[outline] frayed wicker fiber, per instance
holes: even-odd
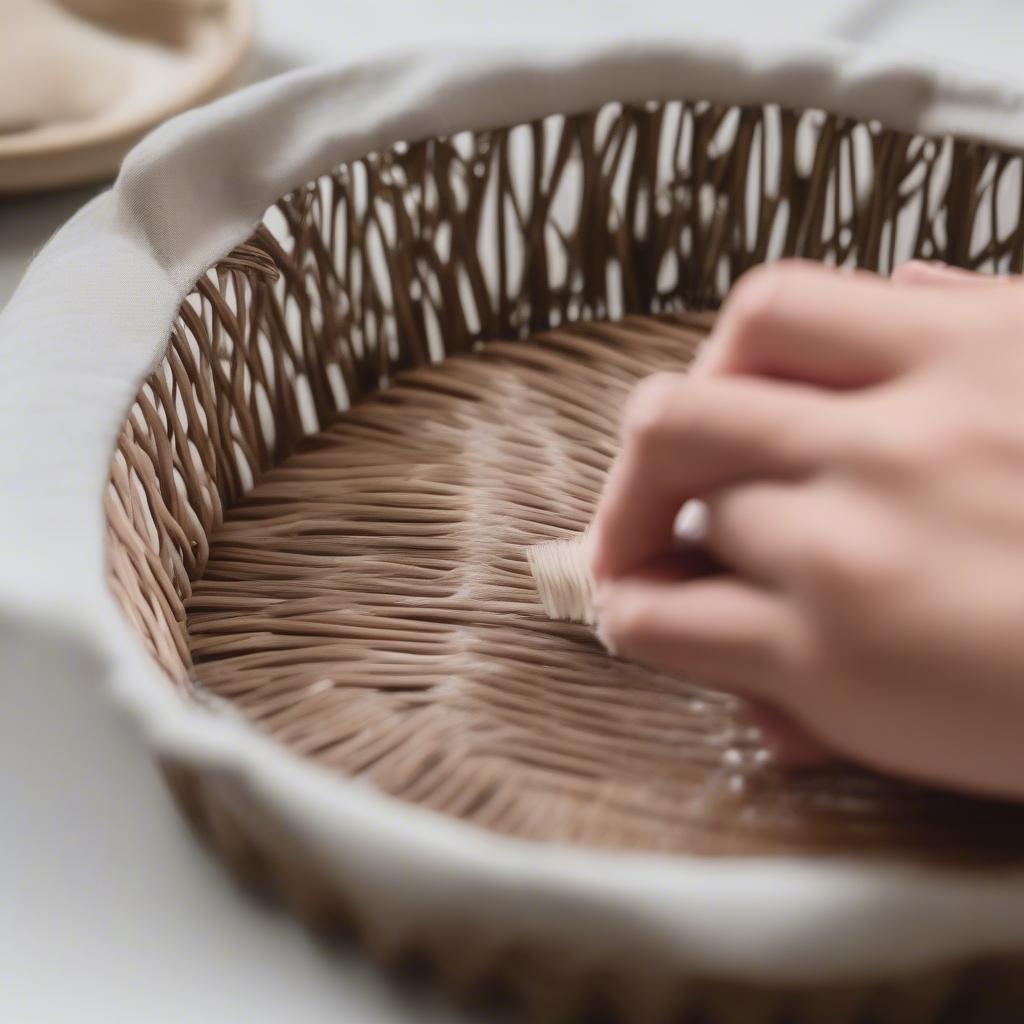
[[[540,543],[528,549],[527,558],[542,605],[547,615],[553,619],[596,625],[595,585],[587,563],[586,534],[577,537]]]
[[[883,270],[910,254],[1021,269],[1022,225],[999,226],[990,198],[1021,160],[977,145],[917,138],[817,114],[671,103],[600,111],[516,128],[405,145],[345,167],[282,199],[253,238],[201,278],[175,324],[165,360],[142,387],[114,457],[108,506],[112,587],[156,658],[188,699],[224,701],[288,748],[403,799],[492,830],[538,841],[722,856],[827,852],[977,865],[1024,860],[1024,810],[944,795],[847,769],[788,777],[770,768],[732,697],[610,659],[585,626],[548,618],[526,559],[530,546],[571,537],[585,529],[614,450],[621,401],[634,381],[656,369],[685,367],[710,322],[698,309],[714,308],[742,270],[769,257],[796,255]],[[599,996],[636,1021],[702,1012],[708,1020],[931,1021],[1013,981],[1020,969],[995,965],[821,991],[756,989],[739,980],[618,975],[615,964],[579,964],[552,950],[492,948],[468,965],[463,922],[439,922],[431,935],[389,936],[291,849],[254,830],[197,775],[168,765],[181,801],[238,870],[268,880],[309,918],[348,919],[380,955],[420,952],[449,980],[501,984],[549,1012],[577,1010]],[[984,249],[970,246],[982,220],[989,229]]]

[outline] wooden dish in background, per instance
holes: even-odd
[[[207,101],[224,92],[250,49],[254,20],[250,0],[226,0],[206,5],[196,4],[184,14],[179,7],[176,19],[161,18],[152,5],[143,13],[141,6],[110,14],[100,0],[75,0],[74,8],[91,20],[134,40],[153,44],[166,50],[173,64],[160,92],[142,103],[119,103],[93,117],[39,126],[11,133],[0,132],[0,194],[26,193],[99,181],[114,176],[124,155],[142,136],[170,116]]]

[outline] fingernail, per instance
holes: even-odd
[[[672,533],[674,543],[677,547],[686,548],[703,545],[707,538],[709,519],[709,511],[705,501],[698,499],[690,499],[684,503],[678,512],[674,520]]]

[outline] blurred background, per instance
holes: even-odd
[[[354,948],[322,948],[282,913],[243,894],[190,834],[174,810],[148,754],[100,695],[74,687],[72,669],[20,691],[6,684],[0,669],[0,1021],[124,1024],[291,1021],[374,1023],[497,1020],[491,1011],[475,1018],[452,1009],[428,988],[383,977]],[[32,255],[58,227],[111,180],[122,151],[148,127],[177,110],[230,89],[303,66],[434,44],[460,47],[499,43],[527,48],[533,39],[682,24],[725,33],[744,32],[744,13],[770,5],[777,10],[777,31],[796,37],[824,35],[874,46],[925,51],[1019,78],[1021,35],[997,27],[1019,21],[1019,0],[863,0],[838,17],[820,0],[720,0],[716,2],[573,0],[215,0],[0,0],[0,308],[7,302]]]
[[[648,30],[670,25],[731,36],[763,29],[763,8],[775,8],[775,30],[790,38],[812,38],[823,35],[863,44],[939,55],[946,62],[980,65],[993,74],[1019,78],[1020,35],[1005,27],[1020,24],[1020,0],[989,0],[971,5],[955,0],[853,0],[837,6],[813,0],[640,0],[629,5],[613,0],[517,0],[515,4],[477,0],[0,0],[0,307],[7,301],[33,251],[103,184],[51,191],[49,180],[72,179],[81,160],[81,136],[95,143],[97,131],[110,133],[109,117],[94,116],[113,105],[116,121],[146,125],[193,101],[296,68],[418,46],[502,44],[523,47],[540,38]],[[35,130],[11,132],[41,114],[54,116],[59,123]],[[128,131],[107,152],[110,169],[131,139],[143,133]],[[25,182],[26,150],[42,150]],[[73,32],[55,22],[73,18],[88,30]],[[107,175],[85,166],[85,177],[103,182]],[[89,36],[86,56],[80,55],[82,36]],[[49,57],[38,59],[41,46]]]

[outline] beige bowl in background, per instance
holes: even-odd
[[[127,78],[122,94],[94,114],[5,132],[0,125],[0,194],[24,193],[91,182],[114,176],[125,153],[147,132],[168,117],[225,92],[251,46],[254,20],[250,0],[141,0],[132,4],[109,0],[62,0],[62,7],[80,17],[86,33],[97,36],[103,31],[110,33],[111,46],[125,43]],[[60,53],[53,60],[52,74],[55,79],[64,69]],[[30,0],[42,4],[50,0]]]

